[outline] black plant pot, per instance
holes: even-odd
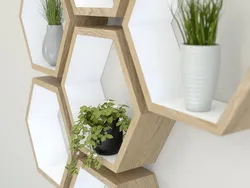
[[[100,144],[95,148],[95,151],[100,155],[114,155],[118,153],[120,148],[123,141],[123,132],[120,132],[118,127],[116,125],[118,121],[118,119],[112,122],[111,127],[112,129],[106,131],[114,137],[112,139],[108,139]]]

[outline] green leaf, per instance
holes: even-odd
[[[123,127],[122,124],[119,128],[119,131],[122,132],[123,131]]]
[[[107,121],[108,121],[109,124],[112,124],[113,120],[113,117],[109,117]]]
[[[90,144],[93,145],[91,146],[95,148],[96,147],[96,143],[92,140],[90,140]]]
[[[88,136],[86,140],[88,143],[91,139],[91,134],[89,135]]]
[[[96,135],[91,135],[91,136],[93,140],[97,140],[98,139]]]
[[[107,134],[106,137],[109,139],[115,138],[110,134]]]
[[[116,125],[116,126],[120,126],[122,123],[122,121],[118,121]]]
[[[105,142],[107,138],[105,134],[103,137],[102,135],[101,142]]]

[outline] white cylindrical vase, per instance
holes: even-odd
[[[42,53],[45,60],[52,66],[56,66],[58,56],[61,43],[63,32],[63,26],[61,25],[48,25],[43,44]]]
[[[206,46],[182,45],[181,50],[182,60],[183,73],[182,71],[183,77],[183,81],[185,96],[185,103],[187,111],[198,112],[205,112],[210,111],[214,95],[218,80],[220,65],[220,45]]]

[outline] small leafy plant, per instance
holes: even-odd
[[[185,45],[216,45],[217,31],[220,14],[223,4],[223,0],[179,0],[176,14],[171,7],[171,9],[173,16],[176,21],[181,33]]]
[[[48,25],[61,25],[63,21],[63,10],[61,0],[41,0],[42,10],[42,14],[47,22],[48,22]]]
[[[124,105],[115,105],[113,100],[108,100],[101,104],[97,107],[87,106],[82,106],[79,113],[78,120],[73,127],[72,132],[70,143],[70,150],[75,156],[79,155],[82,148],[87,148],[89,151],[86,162],[83,165],[83,167],[91,167],[96,169],[100,169],[102,165],[95,150],[97,146],[108,139],[112,139],[114,137],[108,132],[111,128],[111,124],[115,121],[118,120],[116,124],[120,132],[126,132],[130,124],[131,120],[126,114],[128,106]],[[73,173],[77,173],[76,168],[76,160],[72,160],[74,161],[66,167]]]

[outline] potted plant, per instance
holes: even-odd
[[[172,8],[172,12],[173,16],[176,21],[181,33],[184,43],[181,47],[181,59],[183,68],[182,72],[185,91],[185,101],[187,110],[197,112],[205,112],[211,110],[211,105],[217,84],[220,64],[220,46],[216,42],[218,24],[223,3],[223,0],[178,0],[178,8],[175,14]]]
[[[102,155],[113,155],[118,153],[120,148],[123,141],[123,135],[127,130],[130,124],[131,120],[126,114],[128,106],[124,105],[115,105],[113,100],[108,100],[101,104],[96,107],[81,106],[79,114],[78,119],[72,129],[72,134],[70,142],[70,149],[76,159],[79,154],[82,148],[87,148],[89,151],[84,167],[90,167],[98,169],[102,166],[97,154]],[[76,172],[75,171],[76,160],[72,160],[74,161],[68,166],[72,172]]]
[[[63,33],[63,28],[62,24],[63,18],[63,12],[62,5],[60,0],[42,0],[42,9],[43,13],[42,14],[47,22],[48,24],[47,29],[44,40],[42,49],[42,53],[45,60],[52,66],[56,66],[56,64],[59,52],[61,42]]]

